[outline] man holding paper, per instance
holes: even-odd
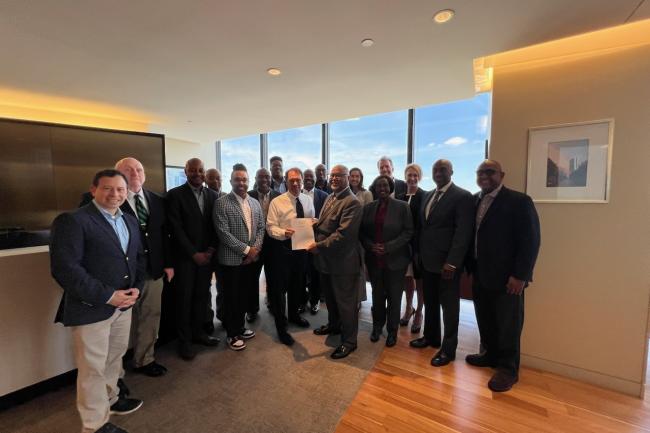
[[[305,328],[310,326],[308,321],[299,315],[299,310],[302,294],[305,290],[305,273],[307,265],[307,254],[303,246],[301,250],[299,245],[292,245],[292,237],[298,238],[301,233],[311,231],[311,219],[315,216],[312,198],[302,192],[303,175],[301,170],[297,168],[291,168],[286,173],[285,178],[288,191],[271,201],[268,212],[266,230],[271,239],[269,247],[272,251],[268,265],[278,280],[270,288],[269,299],[274,316],[279,339],[282,344],[292,345],[295,341],[287,331],[287,326],[289,322]],[[305,226],[305,218],[308,222],[307,231],[298,226]],[[302,241],[301,244],[310,244],[313,240],[313,230],[311,236],[311,242]]]

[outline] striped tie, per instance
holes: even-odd
[[[138,219],[140,226],[145,227],[147,226],[148,218],[149,214],[142,201],[141,195],[137,194],[135,195],[136,205],[136,211]]]

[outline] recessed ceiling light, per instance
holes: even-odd
[[[368,38],[361,41],[361,46],[367,48],[367,47],[371,47],[374,43],[373,39]]]
[[[445,23],[451,20],[455,14],[454,10],[450,9],[446,9],[436,12],[433,18],[434,21],[439,24]]]
[[[276,68],[269,68],[268,70],[267,68],[267,73],[272,76],[277,76],[281,75],[282,71],[280,69]]]

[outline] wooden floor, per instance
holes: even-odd
[[[650,432],[650,406],[642,400],[530,368],[521,368],[519,383],[508,393],[492,393],[486,386],[493,370],[471,367],[464,362],[465,355],[478,349],[478,336],[471,302],[463,301],[461,308],[460,345],[455,362],[443,368],[433,368],[429,363],[437,349],[416,350],[409,347],[408,343],[412,336],[406,327],[400,330],[398,345],[393,348],[385,349],[337,427],[336,433],[367,433],[494,432]]]

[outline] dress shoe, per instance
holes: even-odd
[[[291,323],[296,325],[302,328],[308,328],[311,324],[305,319],[303,317],[297,316],[297,317],[287,320]]]
[[[293,337],[287,332],[283,332],[278,334],[278,337],[281,343],[287,345],[287,346],[291,346],[293,345],[295,341]]]
[[[192,348],[190,344],[184,343],[179,345],[178,352],[180,357],[184,360],[189,361],[193,360],[196,356],[196,351]]]
[[[329,326],[329,324],[327,324],[313,330],[314,335],[336,335],[340,334],[340,330],[338,329],[334,329]]]
[[[110,415],[126,415],[132,413],[136,411],[143,405],[143,401],[138,399],[129,398],[125,398],[119,399],[116,402],[110,406]]]
[[[341,359],[347,357],[352,351],[356,350],[356,346],[351,348],[350,348],[346,346],[342,345],[337,347],[331,355],[330,355],[332,359]]]
[[[386,339],[385,346],[388,347],[392,347],[396,345],[397,341],[397,335],[394,333],[389,333]]]
[[[378,341],[379,341],[381,333],[381,332],[382,331],[373,329],[371,332],[370,337],[370,341],[374,343]]]
[[[400,326],[407,326],[409,322],[411,317],[415,314],[415,310],[411,307],[407,307],[407,308],[402,318],[400,318],[400,323],[399,321]]]
[[[442,351],[438,351],[434,356],[431,361],[431,365],[437,367],[441,367],[447,365],[455,359],[455,356],[451,356]]]
[[[248,323],[252,323],[257,320],[258,316],[258,314],[256,313],[246,313],[246,317],[245,315],[246,320]]]
[[[436,344],[431,342],[427,339],[425,337],[421,337],[410,341],[409,345],[412,347],[417,348],[437,347],[441,347],[439,343]]]
[[[412,323],[410,332],[414,334],[418,334],[420,332],[423,318],[422,312],[418,313],[416,312],[415,316]]]
[[[503,370],[498,370],[493,376],[488,383],[488,388],[495,392],[505,392],[510,390],[514,384],[518,382],[518,377],[507,372]]]
[[[94,432],[96,433],[128,433],[127,431],[111,423],[106,422],[100,429],[99,429]]]
[[[306,310],[306,306],[305,304],[298,306],[298,314],[301,314],[305,312]]]
[[[118,397],[121,398],[125,398],[129,396],[130,392],[129,388],[127,386],[122,378],[117,379],[118,393]]]
[[[320,307],[319,303],[315,303],[317,304],[311,306],[310,309],[310,314],[312,315],[316,315],[320,309]]]
[[[167,372],[167,368],[153,361],[146,365],[139,367],[134,368],[135,372],[143,374],[150,377],[158,377],[163,375]]]
[[[465,359],[467,363],[473,366],[478,367],[496,367],[496,363],[491,359],[488,356],[486,352],[481,352],[483,353],[473,354],[467,355]]]
[[[220,341],[220,339],[219,338],[207,335],[203,335],[193,339],[193,343],[202,345],[210,347],[217,346]]]

